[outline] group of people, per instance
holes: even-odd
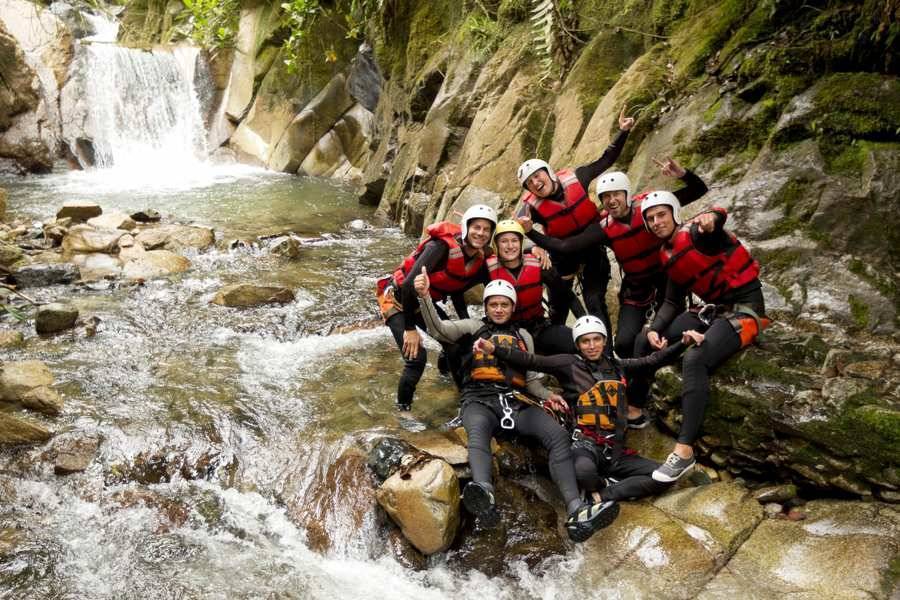
[[[698,437],[709,396],[709,374],[748,344],[768,325],[757,263],[739,240],[725,228],[727,211],[714,207],[685,222],[680,209],[707,193],[703,180],[671,159],[657,163],[662,173],[685,183],[678,191],[654,190],[634,195],[627,173],[606,171],[616,161],[635,122],[623,110],[619,117],[620,131],[598,160],[571,170],[554,171],[545,161],[533,159],[521,164],[516,175],[524,190],[514,219],[498,220],[495,209],[479,203],[466,210],[459,225],[441,221],[426,228],[426,237],[394,273],[379,280],[376,291],[382,314],[404,358],[397,392],[397,409],[409,420],[416,386],[427,362],[418,328],[424,330],[442,346],[439,368],[451,375],[461,393],[460,417],[467,434],[472,479],[463,490],[463,503],[484,527],[498,520],[492,477],[491,437],[499,431],[536,438],[549,452],[549,471],[567,507],[567,535],[579,543],[617,518],[620,500],[660,493],[695,466],[693,444]],[[642,457],[626,446],[626,431],[650,424],[644,409],[656,370],[682,356],[682,422],[674,449],[663,464]],[[606,248],[611,249],[622,273],[616,332],[613,336],[605,298],[611,270]],[[469,318],[463,292],[483,283],[484,318]],[[451,320],[440,304],[450,299],[458,318]],[[547,389],[543,374],[552,376],[562,393]],[[572,285],[580,276],[583,306]],[[597,204],[586,190],[596,180]],[[577,318],[571,328],[566,326],[570,311]]]

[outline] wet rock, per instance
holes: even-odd
[[[428,459],[408,470],[403,468],[389,477],[376,492],[377,501],[400,527],[404,535],[418,550],[427,555],[446,550],[453,541],[459,524],[460,492],[458,480],[451,466],[441,459]]]
[[[420,552],[405,538],[400,529],[392,525],[387,536],[387,545],[390,553],[400,564],[409,569],[420,571],[427,568],[427,557]]]
[[[764,520],[698,598],[706,600],[728,597],[761,599],[789,595],[800,598],[890,598],[896,591],[895,577],[892,573],[892,564],[900,550],[900,513],[887,505],[872,503],[825,501],[815,501],[807,504],[808,519],[798,522],[787,520]]]
[[[886,370],[888,365],[887,361],[876,360],[874,361],[867,361],[851,363],[844,368],[844,376],[854,377],[876,381],[880,381]]]
[[[454,432],[443,432],[431,430],[415,433],[409,432],[401,434],[404,439],[417,449],[444,460],[451,465],[460,465],[468,462],[468,452],[465,445]]]
[[[25,532],[12,528],[0,528],[0,559],[5,559],[15,554],[16,550],[26,539]]]
[[[788,511],[787,515],[787,519],[792,521],[796,521],[805,520],[807,516],[805,512],[795,508]]]
[[[22,258],[24,253],[19,247],[13,245],[0,242],[0,265],[5,266],[11,266]]]
[[[56,333],[74,327],[79,314],[78,309],[71,304],[63,303],[53,303],[41,306],[37,309],[35,321],[35,326],[37,333],[42,334]]]
[[[374,56],[372,46],[365,42],[360,46],[356,55],[351,62],[347,83],[348,90],[352,97],[369,111],[374,112],[377,106],[383,83],[383,79],[379,68]]]
[[[59,415],[63,407],[63,399],[58,392],[49,387],[43,385],[31,389],[24,393],[19,399],[19,401],[23,407],[43,414],[49,416],[55,416]]]
[[[753,493],[754,498],[762,504],[771,502],[778,503],[784,503],[797,497],[797,487],[793,484],[782,484],[784,485],[768,486],[755,490]]]
[[[106,212],[99,216],[88,219],[87,224],[97,229],[109,229],[116,230],[118,229],[130,231],[136,227],[135,221],[128,215],[120,211]]]
[[[63,252],[68,255],[79,253],[116,253],[118,240],[126,233],[122,230],[98,230],[86,224],[72,226],[62,243]]]
[[[135,221],[139,223],[149,223],[161,221],[161,214],[157,211],[153,209],[144,209],[131,214],[130,217]]]
[[[36,444],[45,442],[50,439],[51,433],[48,429],[39,423],[4,412],[0,412],[0,445],[6,446],[9,445]]]
[[[18,331],[4,330],[0,330],[0,349],[7,348],[14,348],[24,345],[24,337],[22,333]]]
[[[55,380],[49,368],[44,362],[34,360],[5,362],[0,369],[0,400],[13,401],[19,400],[29,391],[40,386],[52,386]]]
[[[769,518],[773,518],[783,513],[783,506],[780,504],[774,502],[770,502],[763,505],[765,515]]]
[[[158,533],[168,532],[171,528],[183,526],[190,514],[190,509],[178,500],[167,497],[158,492],[143,488],[131,488],[116,494],[112,499],[125,508],[141,505],[155,509],[164,520],[157,529]]]
[[[56,264],[30,264],[17,269],[13,276],[13,281],[19,288],[42,287],[52,285],[73,283],[79,277],[79,271],[76,266],[66,263],[58,263]]]
[[[381,200],[387,181],[387,177],[379,177],[373,180],[365,182],[359,195],[359,203],[365,206],[378,206]]]
[[[837,348],[831,348],[828,352],[821,368],[821,374],[827,377],[834,377],[842,374],[844,368],[852,355],[851,351]]]
[[[203,250],[213,245],[215,241],[214,231],[209,227],[168,224],[141,230],[135,238],[146,250],[163,249],[174,251],[181,251],[187,248],[193,248],[199,250]]]
[[[559,532],[557,511],[537,491],[505,478],[497,478],[494,483],[496,501],[500,519],[496,527],[489,529],[478,527],[469,513],[463,512],[464,521],[461,532],[448,555],[447,561],[450,567],[462,571],[477,570],[489,576],[501,576],[509,574],[511,564],[521,561],[532,568],[552,557],[565,554],[567,550],[565,536]]]
[[[297,239],[290,236],[284,236],[273,239],[269,244],[270,252],[275,255],[290,259],[297,258],[300,254],[301,244]]]
[[[101,207],[96,203],[85,201],[66,201],[56,214],[56,219],[69,218],[74,222],[83,222],[89,219],[100,216],[103,212]]]
[[[413,452],[414,450],[410,444],[400,439],[394,438],[381,438],[374,445],[367,458],[367,464],[381,481],[387,479],[399,467],[404,456]]]
[[[218,291],[211,302],[219,305],[231,307],[250,307],[276,303],[288,303],[294,300],[294,292],[288,288],[269,286],[260,286],[249,284],[237,284],[224,287]]]
[[[43,227],[43,237],[55,246],[60,245],[62,241],[68,233],[68,227],[56,224],[45,224]]]
[[[57,475],[66,475],[86,470],[95,457],[100,441],[98,437],[84,434],[74,434],[59,438],[55,438],[50,451],[53,455],[54,471]]]
[[[122,262],[119,257],[103,253],[91,253],[87,254],[77,254],[72,257],[72,261],[78,267],[80,279],[85,282],[89,282],[98,281],[106,279],[116,278],[121,274],[122,268]]]
[[[185,257],[166,250],[152,250],[141,253],[139,257],[126,263],[123,269],[123,276],[130,280],[145,280],[183,272],[190,268],[191,261]]]

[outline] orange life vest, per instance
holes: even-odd
[[[759,265],[739,240],[731,232],[726,232],[730,241],[729,248],[715,255],[708,255],[701,252],[694,246],[691,231],[696,224],[688,223],[677,230],[672,239],[660,249],[660,258],[667,275],[671,281],[680,286],[688,288],[702,300],[708,303],[716,303],[728,292],[746,285],[758,278],[759,272]],[[719,212],[725,213],[722,209],[715,209]]]
[[[501,364],[493,354],[485,354],[481,352],[474,352],[471,365],[470,379],[474,381],[493,383],[506,383],[515,388],[524,388],[526,383],[525,373],[512,367],[505,363]],[[492,333],[489,327],[485,326],[474,336],[488,339],[496,346],[503,346],[515,348],[527,353],[527,347],[522,339],[518,335],[517,330],[511,330],[507,333]]]
[[[428,273],[430,284],[429,293],[434,300],[443,300],[449,295],[465,289],[480,270],[484,262],[484,256],[482,251],[467,261],[462,248],[461,231],[460,225],[446,221],[430,225],[426,229],[427,237],[422,240],[414,252],[408,256],[393,274],[393,279],[396,286],[401,286],[427,243],[433,240],[440,240],[448,245],[448,257],[444,269],[434,273]]]
[[[591,200],[586,189],[580,183],[572,170],[565,169],[556,173],[564,192],[564,202],[559,202],[546,198],[539,198],[527,190],[520,199],[522,203],[527,204],[542,217],[545,223],[545,235],[562,238],[581,232],[589,224],[599,220],[599,213],[597,207]]]
[[[517,300],[514,313],[512,317],[512,321],[524,321],[541,318],[545,316],[542,300],[543,296],[542,273],[540,261],[529,253],[523,256],[523,263],[519,271],[518,277],[514,277],[510,271],[500,263],[498,257],[492,256],[485,259],[491,280],[503,279],[513,285],[516,291]]]

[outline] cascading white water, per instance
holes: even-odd
[[[162,173],[189,169],[207,156],[206,134],[198,100],[193,85],[193,65],[197,57],[197,49],[186,47],[170,51],[146,51],[124,48],[109,44],[92,44],[84,48],[86,64],[84,86],[88,108],[88,128],[92,135],[95,166],[103,168],[114,167],[129,171]]]

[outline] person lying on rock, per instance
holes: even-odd
[[[544,252],[540,257],[533,253],[523,253],[524,231],[516,220],[502,220],[498,223],[493,240],[494,254],[486,259],[487,267],[491,280],[501,280],[509,282],[515,288],[517,299],[512,319],[532,335],[536,352],[542,354],[574,352],[570,328],[564,325],[552,324],[547,315],[543,302],[544,283],[550,284],[558,277]]]
[[[623,107],[618,120],[620,131],[603,153],[596,161],[576,168],[554,171],[545,160],[529,159],[522,163],[517,170],[518,183],[526,190],[521,197],[517,217],[527,216],[542,227],[546,235],[564,239],[580,233],[591,224],[600,222],[600,214],[587,192],[590,182],[599,176],[618,159],[636,119],[627,116]],[[572,287],[575,274],[582,268],[582,289],[587,311],[609,323],[605,297],[610,274],[610,267],[606,252],[587,251],[561,255],[550,254],[561,276],[549,289],[551,319],[557,324],[564,324],[574,299]]]
[[[652,372],[683,350],[684,346],[702,341],[702,335],[694,331],[685,331],[681,340],[643,358],[614,358],[604,352],[607,339],[607,331],[603,322],[595,316],[587,315],[576,320],[572,330],[577,352],[547,356],[535,355],[510,346],[495,345],[489,340],[476,340],[476,347],[495,356],[503,363],[517,369],[543,372],[554,376],[562,387],[566,404],[557,407],[572,416],[572,448],[577,480],[582,489],[589,493],[599,492],[602,502],[639,498],[660,493],[672,484],[655,481],[651,475],[661,464],[643,457],[625,446],[627,405],[625,377],[638,372]],[[604,487],[604,479],[613,482]]]
[[[502,367],[492,354],[474,350],[473,341],[488,338],[495,347],[515,346],[533,352],[532,338],[526,330],[515,325],[511,320],[517,300],[515,289],[507,281],[495,280],[485,286],[483,298],[486,317],[482,319],[442,320],[437,313],[429,293],[430,277],[425,269],[414,279],[421,309],[429,334],[440,341],[459,344],[470,349],[463,355],[464,373],[461,400],[461,418],[468,437],[468,456],[473,479],[463,490],[463,502],[468,511],[474,514],[483,526],[490,527],[498,522],[492,479],[491,437],[498,429],[521,435],[537,438],[548,451],[550,475],[562,495],[568,515],[566,527],[569,538],[576,542],[584,542],[596,531],[610,524],[618,514],[619,506],[613,502],[591,504],[582,502],[577,485],[568,433],[542,406],[540,401],[550,399],[549,393],[534,374],[530,377],[524,371]]]
[[[562,239],[544,235],[534,229],[527,216],[518,219],[528,237],[536,244],[551,251],[554,256],[566,256],[587,252],[606,254],[606,247],[611,248],[623,273],[619,296],[619,311],[614,346],[615,354],[621,358],[633,358],[636,338],[646,323],[648,313],[659,308],[666,292],[666,279],[659,261],[659,251],[663,242],[644,226],[640,205],[650,192],[645,192],[632,196],[630,179],[624,172],[612,172],[601,175],[597,182],[598,199],[607,213],[600,222],[588,225],[581,233]],[[680,178],[686,185],[674,193],[683,207],[703,196],[708,190],[706,184],[694,173],[684,168],[674,159],[669,158],[664,162],[655,161],[664,176]],[[628,427],[641,429],[650,423],[643,411],[649,395],[650,381],[644,377],[629,381]]]
[[[759,277],[759,264],[739,240],[723,228],[728,215],[724,209],[714,208],[704,212],[688,223],[682,223],[678,199],[672,193],[656,191],[645,197],[641,207],[645,227],[664,242],[660,252],[660,261],[668,279],[666,297],[646,335],[639,339],[639,352],[665,348],[669,340],[678,339],[689,329],[704,333],[704,339],[684,353],[682,371],[683,382],[682,399],[683,419],[674,449],[662,466],[653,473],[653,479],[663,482],[675,481],[696,464],[693,445],[699,434],[710,392],[709,377],[711,372],[753,341],[770,322],[765,316],[765,306]],[[681,298],[691,291],[705,304],[682,312]]]
[[[398,383],[396,404],[403,420],[412,420],[411,410],[415,390],[425,368],[427,356],[416,326],[425,329],[425,324],[421,317],[414,287],[414,278],[408,275],[426,269],[431,275],[430,296],[437,301],[444,301],[449,296],[459,317],[468,317],[468,311],[462,294],[469,288],[488,281],[485,259],[490,250],[490,243],[497,220],[495,209],[478,203],[466,210],[459,225],[449,222],[438,222],[426,228],[427,236],[391,275],[378,279],[376,292],[382,316],[396,342],[404,360],[404,367]],[[448,316],[441,308],[435,307],[443,320]]]

